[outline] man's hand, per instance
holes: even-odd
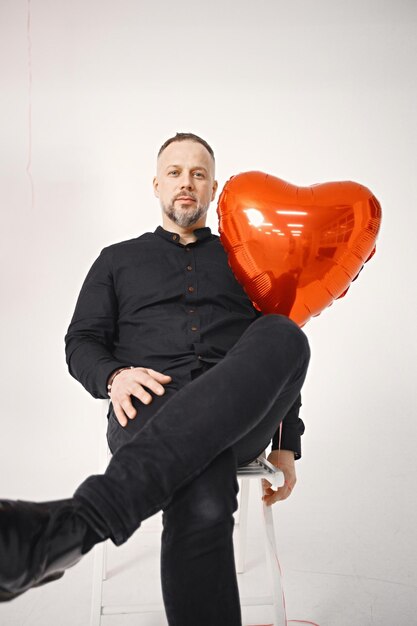
[[[268,507],[269,506],[278,501],[283,500],[289,497],[296,483],[296,477],[294,456],[294,452],[286,450],[273,450],[267,457],[268,461],[283,471],[285,481],[284,485],[276,490],[272,489],[271,483],[269,483],[266,479],[262,479],[263,492],[264,494],[262,499]]]
[[[137,412],[132,403],[131,396],[135,396],[139,400],[145,404],[149,404],[153,399],[152,395],[143,388],[146,387],[158,395],[162,396],[165,392],[163,385],[171,382],[171,376],[163,374],[150,368],[136,367],[137,368],[123,370],[115,377],[111,387],[110,397],[116,417],[120,424],[124,427],[128,424],[128,419],[135,419]]]

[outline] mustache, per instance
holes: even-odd
[[[196,201],[197,201],[197,198],[193,195],[195,194],[189,193],[179,193],[174,197],[174,201],[178,199],[183,197],[190,198]]]

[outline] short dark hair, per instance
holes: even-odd
[[[204,146],[209,153],[213,159],[213,161],[215,160],[214,153],[210,146],[205,140],[198,136],[192,133],[176,133],[176,135],[166,140],[159,150],[157,157],[159,158],[161,154],[170,144],[174,142],[178,142],[188,140],[193,141],[199,143]]]

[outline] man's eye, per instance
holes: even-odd
[[[195,172],[194,175],[201,178],[205,176],[204,175],[202,172]]]
[[[178,171],[177,170],[173,170],[169,172],[169,175],[174,175],[178,174]]]

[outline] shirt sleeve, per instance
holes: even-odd
[[[130,365],[114,358],[112,352],[118,317],[118,307],[107,249],[105,248],[92,266],[82,286],[71,322],[65,337],[65,344],[66,360],[70,374],[83,385],[94,398],[108,398],[106,385],[108,378],[113,371],[121,367]]]
[[[301,395],[300,393],[296,400],[282,422],[281,441],[279,446],[280,427],[278,428],[272,440],[271,450],[277,449],[290,450],[294,452],[295,459],[301,458],[301,436],[303,435],[305,428],[303,421],[299,416],[299,411],[302,404],[301,399]]]

